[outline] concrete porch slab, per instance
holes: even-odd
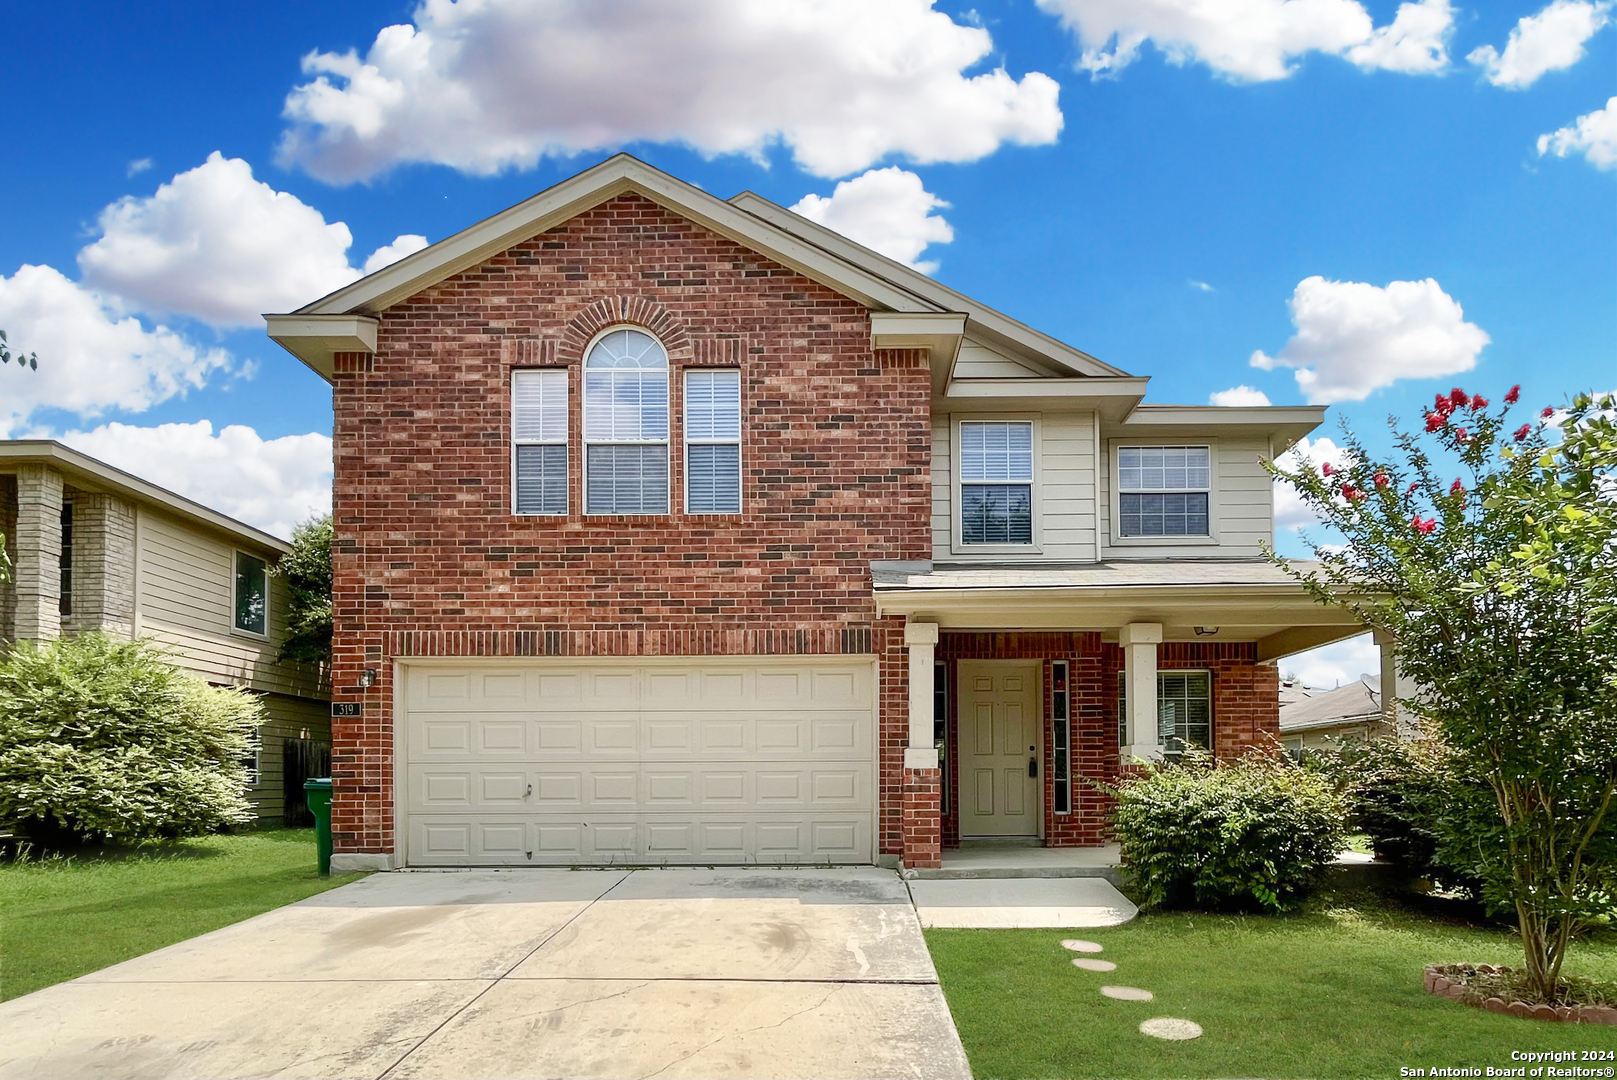
[[[905,878],[943,880],[985,878],[1100,878],[1120,885],[1118,846],[1114,844],[1101,847],[1048,847],[1014,843],[976,842],[967,840],[958,849],[944,849],[941,868],[905,870]]]
[[[923,928],[1077,928],[1115,926],[1132,920],[1138,913],[1137,907],[1108,881],[1100,878],[1065,877],[1061,878],[1008,878],[918,879],[907,882]]]

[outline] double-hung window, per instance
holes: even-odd
[[[1210,673],[1203,671],[1158,672],[1157,680],[1158,738],[1166,756],[1176,757],[1193,748],[1210,751],[1212,744],[1212,702]],[[1118,676],[1118,741],[1120,746],[1126,745],[1127,706],[1126,673],[1119,671]]]
[[[568,376],[566,371],[529,369],[513,372],[514,511],[520,515],[565,515],[568,511]]]
[[[984,422],[970,421],[959,425],[960,465],[961,541],[968,545],[1031,545],[1033,541],[1033,424],[1028,421]]]
[[[585,510],[589,514],[665,514],[669,512],[669,366],[666,352],[654,338],[639,330],[623,329],[609,332],[591,347],[584,364]]]
[[[688,369],[684,379],[685,511],[694,514],[739,513],[741,509],[741,434],[740,371],[733,369]]]
[[[1211,482],[1211,454],[1208,446],[1119,447],[1118,451],[1119,533],[1121,537],[1210,537],[1209,501]]]

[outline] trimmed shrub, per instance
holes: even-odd
[[[1279,912],[1295,907],[1317,883],[1323,870],[1339,852],[1344,835],[1345,801],[1326,777],[1281,757],[1257,751],[1235,761],[1214,763],[1204,757],[1154,767],[1117,785],[1113,821],[1127,876],[1143,908],[1261,909]]]
[[[17,642],[0,659],[0,820],[18,822],[32,838],[45,843],[94,840],[121,842],[201,834],[252,820],[243,758],[252,751],[262,715],[261,702],[247,691],[213,686],[174,667],[166,654],[147,642],[87,634],[43,643]]]

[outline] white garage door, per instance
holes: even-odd
[[[537,660],[490,666],[407,665],[404,670],[403,763],[406,860],[409,865],[467,865],[872,863],[875,792],[875,664],[867,659],[734,660],[684,657],[672,662]]]

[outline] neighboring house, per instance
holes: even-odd
[[[1296,757],[1305,750],[1333,748],[1347,742],[1396,737],[1396,725],[1388,720],[1383,708],[1380,677],[1365,675],[1358,680],[1329,691],[1324,691],[1279,705],[1279,724],[1282,746]]]
[[[0,584],[0,640],[43,639],[93,630],[154,640],[172,652],[176,664],[218,684],[244,687],[262,695],[267,719],[252,767],[251,796],[261,820],[283,820],[287,808],[283,790],[295,790],[291,821],[303,816],[301,780],[324,770],[330,746],[329,689],[316,666],[277,662],[287,611],[286,583],[267,572],[291,548],[286,542],[59,444],[41,440],[0,441],[0,527],[13,563],[11,584]]]
[[[1276,659],[1361,631],[1345,613],[1320,606],[1261,554],[1273,534],[1271,482],[1262,465],[1321,423],[1324,408],[1144,405],[1146,383],[748,192],[726,202],[622,154],[294,313],[268,316],[269,334],[333,384],[335,456],[334,826],[338,866],[939,862],[943,848],[973,837],[1040,838],[1050,846],[1105,843],[1105,796],[1087,781],[1115,778],[1121,762],[1199,743],[1227,756],[1278,735]]]

